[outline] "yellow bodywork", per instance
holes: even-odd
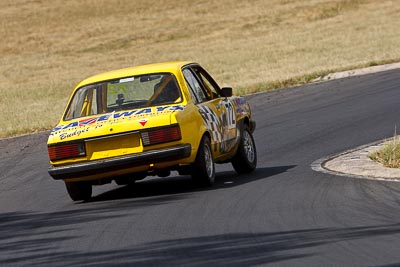
[[[154,150],[186,143],[192,144],[192,152],[190,157],[182,160],[158,163],[120,170],[114,170],[103,174],[89,175],[82,177],[76,177],[65,179],[67,181],[75,181],[97,179],[111,175],[116,176],[134,172],[145,171],[154,168],[164,168],[178,164],[182,165],[189,164],[194,161],[198,145],[205,128],[201,127],[202,121],[200,115],[194,116],[195,112],[189,109],[184,111],[190,115],[182,117],[182,110],[191,102],[190,97],[187,93],[187,90],[182,90],[182,98],[179,104],[174,104],[163,106],[164,110],[160,111],[155,107],[140,109],[145,111],[137,115],[125,116],[116,118],[111,114],[108,119],[88,125],[81,125],[82,118],[66,121],[62,118],[58,125],[49,136],[48,145],[52,145],[64,142],[70,142],[85,139],[86,155],[87,156],[54,161],[50,161],[50,164],[55,167],[84,162],[122,156],[130,154],[139,153],[149,150]],[[138,75],[156,73],[171,73],[175,75],[180,88],[185,88],[186,84],[179,72],[182,66],[191,62],[170,62],[168,63],[154,64],[137,67],[133,67],[99,74],[86,79],[80,82],[75,88],[71,95],[70,102],[75,91],[83,86],[99,82]],[[150,147],[144,147],[138,130],[142,130],[171,124],[178,123],[178,118],[182,120],[179,125],[182,133],[182,140],[154,145]],[[90,103],[85,101],[81,114],[85,121],[92,119],[97,119],[108,115],[87,116],[90,109]],[[148,120],[144,126],[140,125],[138,122],[144,119]],[[193,131],[193,129],[198,129],[201,131]]]
[[[191,144],[191,152],[189,156],[182,159],[151,163],[130,168],[112,169],[102,173],[79,175],[75,177],[70,177],[63,179],[68,182],[99,179],[108,177],[112,177],[137,172],[150,171],[154,169],[161,169],[173,166],[182,166],[194,163],[200,142],[204,134],[210,135],[211,143],[216,148],[212,151],[214,158],[223,160],[235,152],[235,143],[231,142],[234,146],[227,147],[217,144],[218,140],[211,134],[209,128],[199,112],[200,109],[209,108],[194,104],[181,69],[192,62],[169,62],[128,68],[117,70],[96,75],[81,81],[75,88],[69,101],[70,103],[76,91],[85,86],[107,81],[148,74],[169,73],[174,75],[182,94],[175,102],[165,105],[149,107],[91,115],[92,104],[88,99],[93,98],[93,92],[89,91],[88,96],[83,102],[78,118],[64,120],[71,114],[67,114],[68,106],[65,111],[64,116],[50,134],[48,141],[48,146],[54,146],[58,144],[71,143],[84,139],[86,155],[78,157],[50,161],[51,167],[60,167],[94,161],[101,162],[102,160],[143,153],[149,151],[160,150],[185,144]],[[162,126],[175,125],[179,125],[182,138],[179,140],[147,146],[144,146],[140,133],[144,131]],[[220,98],[209,102],[213,105],[220,106],[226,104],[227,109],[231,108],[236,121],[246,114],[236,114],[237,106],[236,102],[225,102]],[[236,127],[225,127],[224,134],[233,140],[239,136]],[[216,120],[223,116],[220,110],[214,108],[212,112],[215,113]],[[106,102],[105,98],[100,96],[98,101]],[[156,96],[160,92],[155,91]]]

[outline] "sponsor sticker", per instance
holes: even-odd
[[[52,131],[52,133],[62,130],[71,129],[71,128],[93,125],[103,122],[113,120],[138,117],[147,116],[150,114],[154,113],[154,114],[166,112],[183,111],[186,106],[176,105],[174,106],[164,106],[152,108],[146,108],[134,110],[119,112],[114,112],[106,114],[103,114],[97,117],[86,118],[79,121],[68,123],[70,124],[59,125],[55,127]],[[138,122],[144,126],[147,123],[148,119],[142,119]]]
[[[145,125],[148,121],[148,119],[142,119],[138,121],[144,128]]]

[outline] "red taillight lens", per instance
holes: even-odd
[[[169,142],[179,140],[181,139],[181,132],[178,124],[173,126],[171,126],[154,129],[149,129],[151,130],[141,132],[142,141],[144,146],[157,144],[160,143]]]
[[[48,147],[48,151],[49,157],[51,161],[69,158],[84,156],[86,155],[85,147],[84,143],[74,143],[72,144],[66,144],[62,145],[50,146]]]

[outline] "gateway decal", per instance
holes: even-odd
[[[147,108],[135,110],[127,111],[116,113],[115,112],[107,114],[102,115],[98,117],[88,118],[75,122],[70,123],[65,125],[59,125],[52,130],[52,133],[62,130],[80,126],[86,126],[95,124],[101,122],[107,121],[111,119],[130,118],[138,116],[148,115],[153,113],[155,114],[163,112],[183,111],[186,106],[177,105],[175,106],[166,106],[151,108]],[[147,121],[142,124],[144,120],[138,121],[144,126]]]

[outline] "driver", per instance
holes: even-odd
[[[180,100],[180,93],[175,82],[172,78],[173,77],[164,77],[161,81],[154,86],[154,93],[155,97],[154,101],[152,101],[153,104],[174,103]],[[168,83],[165,79],[169,79]],[[167,83],[164,85],[165,81]]]

